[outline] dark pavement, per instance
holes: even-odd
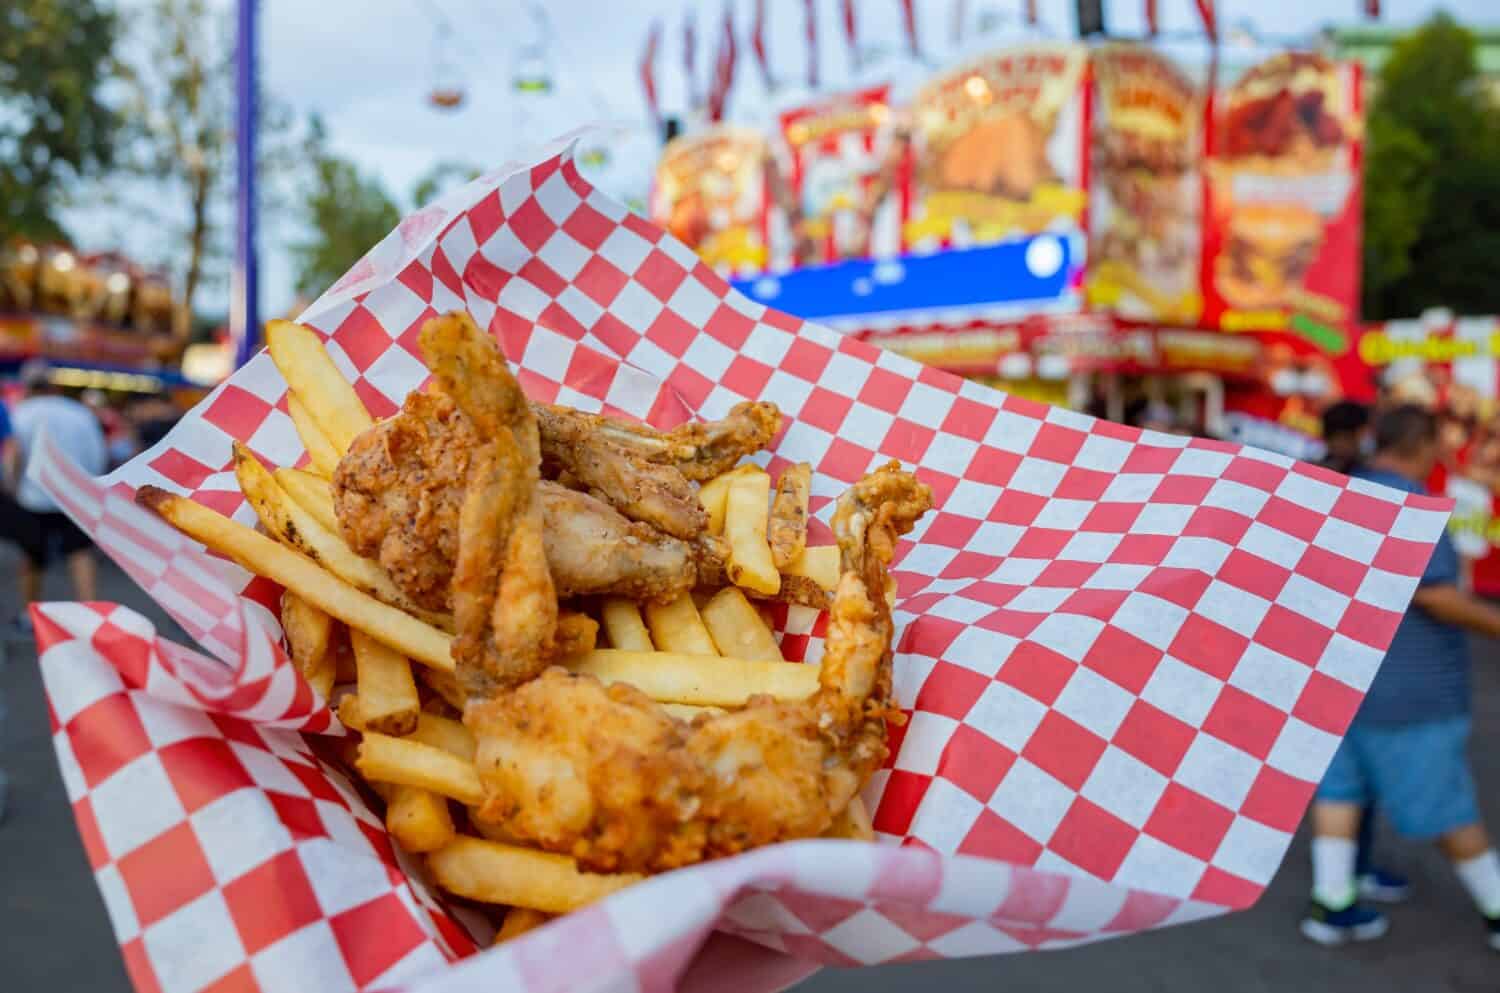
[[[1442,858],[1428,848],[1401,842],[1386,833],[1381,846],[1385,861],[1411,874],[1418,888],[1415,900],[1392,911],[1393,930],[1384,940],[1352,949],[1327,950],[1304,943],[1295,930],[1309,887],[1306,838],[1299,836],[1273,886],[1253,910],[1212,921],[1066,951],[861,970],[825,970],[799,987],[800,993],[880,993],[922,985],[948,993],[1004,989],[1034,993],[1188,993],[1212,986],[1215,993],[1303,990],[1348,993],[1379,991],[1490,993],[1500,989],[1500,956],[1484,947],[1482,926]],[[0,730],[0,764],[10,775],[9,813],[0,826],[0,990],[123,993],[130,990],[100,898],[89,872],[57,771],[33,648],[29,642],[11,641],[0,669],[0,704],[9,714]],[[1476,735],[1472,750],[1484,813],[1493,828],[1500,819],[1500,643],[1475,643]],[[104,569],[102,598],[128,603],[164,625],[171,624],[119,571]],[[13,560],[0,548],[0,618],[10,617],[16,600]],[[48,597],[68,597],[60,575],[49,577]]]

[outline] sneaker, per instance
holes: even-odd
[[[1356,902],[1340,910],[1333,910],[1313,899],[1307,916],[1300,923],[1301,933],[1310,940],[1325,946],[1336,946],[1355,941],[1365,941],[1380,938],[1388,932],[1389,922],[1384,914]]]
[[[1377,867],[1372,867],[1358,878],[1359,898],[1378,903],[1393,904],[1404,902],[1410,897],[1412,886],[1405,876]]]

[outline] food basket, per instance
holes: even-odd
[[[934,489],[935,507],[897,551],[895,690],[909,721],[892,732],[892,757],[865,790],[879,843],[813,839],[660,875],[493,949],[482,915],[429,889],[420,862],[394,849],[377,814],[331,759],[341,729],[285,656],[276,614],[279,589],[206,552],[132,503],[135,487],[154,483],[253,524],[228,464],[233,439],[278,465],[304,458],[277,369],[262,353],[211,393],[163,442],[106,478],[89,479],[59,450],[41,445],[30,473],[199,644],[198,650],[163,639],[141,615],[113,604],[41,603],[32,612],[58,758],[85,848],[137,990],[555,990],[778,989],[821,964],[859,965],[1058,948],[1217,915],[1252,905],[1275,873],[1309,799],[1375,672],[1447,518],[1447,502],[1393,491],[1249,448],[1130,429],[980,387],[746,300],[676,241],[585,182],[566,143],[482,177],[407,218],[304,314],[374,415],[385,416],[426,376],[414,340],[427,317],[463,307],[499,338],[531,397],[673,425],[753,397],[774,400],[787,416],[768,463],[812,463],[812,513],[826,523],[836,495],[874,466],[898,458]],[[783,607],[775,617],[788,659],[817,658],[823,630],[810,611]]]

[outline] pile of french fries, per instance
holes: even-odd
[[[473,736],[460,720],[465,702],[454,674],[452,617],[416,608],[376,562],[352,552],[341,536],[329,479],[352,441],[375,423],[311,329],[288,321],[267,325],[267,348],[290,388],[288,410],[308,453],[308,467],[267,469],[246,447],[235,444],[234,466],[240,486],[259,517],[261,530],[251,529],[185,498],[143,488],[138,499],[180,530],[247,569],[284,586],[281,620],[290,656],[308,682],[352,733],[348,763],[385,803],[385,826],[405,851],[423,855],[435,883],[456,896],[506,909],[496,940],[505,940],[635,882],[639,875],[586,873],[566,856],[539,851],[502,836],[469,814],[482,800]],[[740,588],[770,596],[791,576],[831,591],[838,583],[839,555],[836,546],[806,546],[810,470],[805,464],[786,469],[775,488],[776,514],[770,514],[771,478],[762,468],[746,463],[702,485],[699,496],[713,531],[727,540],[731,586],[655,604],[607,597],[597,605],[597,620],[609,647],[584,651],[562,662],[572,671],[633,685],[685,720],[705,711],[736,708],[760,693],[788,700],[804,699],[818,687],[818,665],[787,662],[761,611]],[[874,837],[868,813],[857,797],[828,835],[867,840]]]

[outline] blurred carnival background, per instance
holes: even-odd
[[[295,315],[409,212],[477,174],[577,125],[592,124],[576,155],[587,178],[682,239],[753,299],[1015,394],[1142,426],[1244,442],[1309,460],[1337,459],[1321,432],[1325,412],[1415,402],[1438,414],[1443,454],[1427,485],[1459,503],[1450,526],[1474,591],[1500,597],[1500,10],[1489,0],[721,0],[597,4],[577,0],[7,0],[0,8],[0,414],[41,391],[78,399],[96,417],[107,465],[150,447],[258,345],[264,319]],[[1246,940],[1264,966],[1236,990],[1292,984],[1273,951],[1290,936],[1255,928],[1255,915],[1212,926]],[[1213,947],[1176,936],[1170,950],[1189,970],[1142,974],[1154,989],[1199,987]],[[1332,988],[1406,988],[1376,959],[1319,977]],[[100,990],[121,982],[111,942],[97,940],[98,973],[62,955],[51,965]],[[1477,964],[1411,974],[1412,988],[1494,988]],[[1056,985],[1107,973],[1118,952],[1071,955]],[[41,795],[58,790],[50,760],[18,775]],[[0,922],[39,912],[8,883]],[[15,617],[27,590],[0,582],[0,619]],[[38,840],[64,828],[62,807],[31,823]],[[142,599],[108,571],[101,580],[109,598]],[[102,922],[81,861],[78,896]],[[1031,959],[1022,967],[1041,989],[1052,981]],[[7,745],[24,770],[31,746]]]

